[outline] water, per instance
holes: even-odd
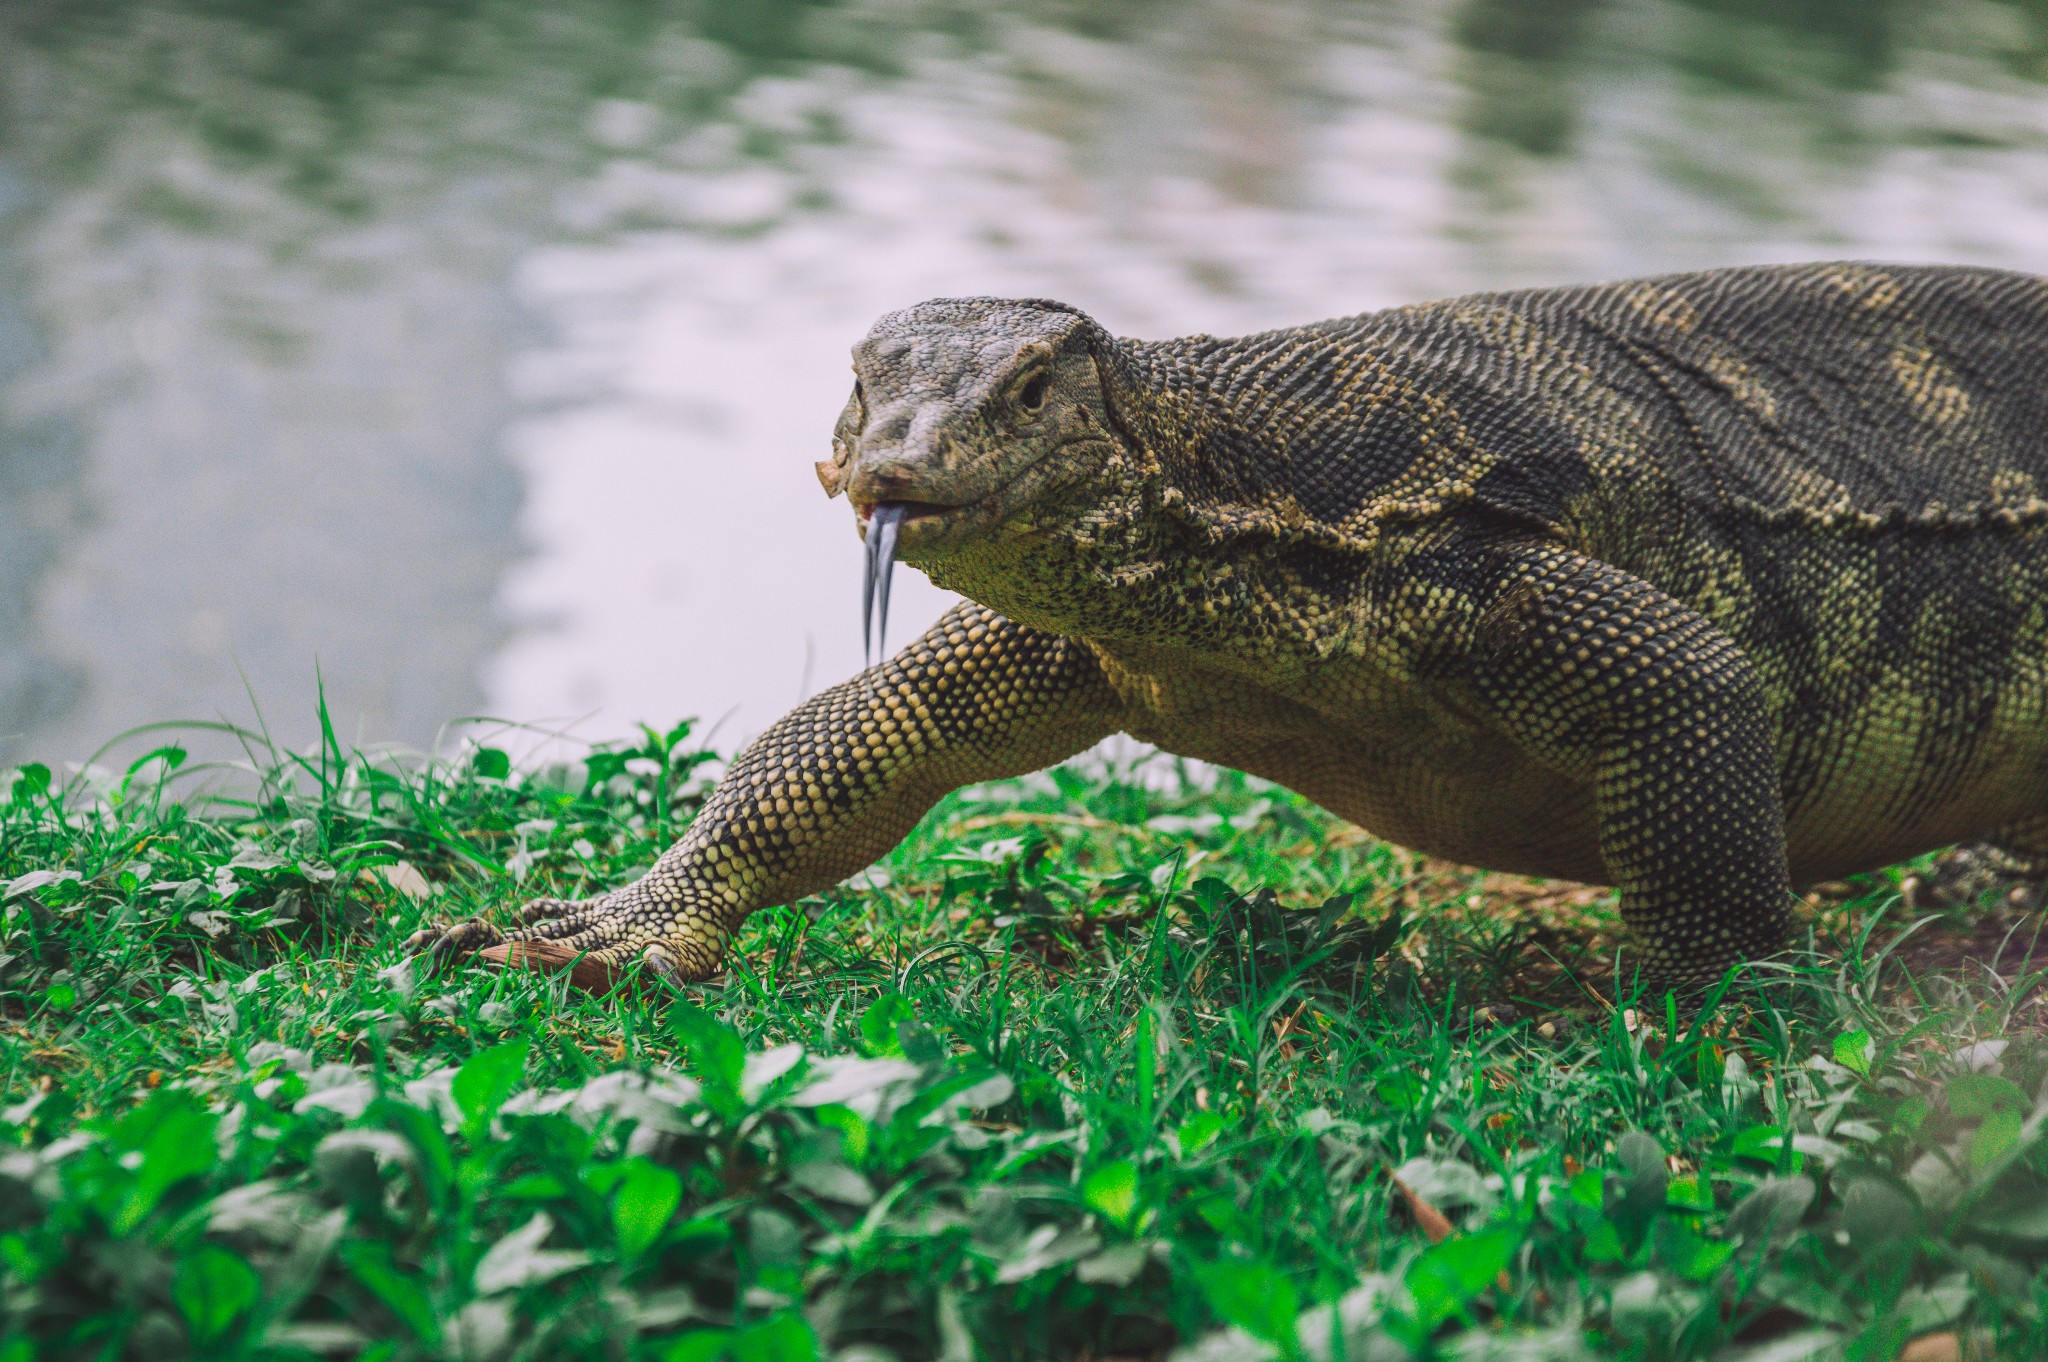
[[[1048,295],[1079,304],[1123,334],[1230,333],[1471,290],[1770,260],[1854,256],[2048,267],[2048,15],[1999,0],[1893,3],[1133,0],[1107,5],[651,3],[259,5],[243,0],[16,1],[0,23],[0,759],[78,760],[123,728],[162,718],[262,715],[281,740],[311,737],[317,672],[344,738],[428,745],[452,718],[487,713],[593,737],[700,714],[729,746],[860,666],[859,546],[845,502],[827,502],[812,477],[848,383],[847,350],[879,313],[936,294]],[[945,597],[902,569],[891,636],[904,640],[944,608]]]

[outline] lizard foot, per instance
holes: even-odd
[[[680,910],[633,893],[630,888],[583,901],[537,900],[519,910],[520,927],[505,933],[475,918],[458,924],[425,943],[439,962],[475,952],[494,964],[551,972],[568,971],[572,985],[593,992],[608,992],[627,979],[636,963],[646,975],[678,987],[716,974],[725,936],[708,915]]]

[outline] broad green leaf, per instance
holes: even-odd
[[[2001,1160],[2017,1147],[2023,1123],[2021,1111],[2010,1107],[2001,1107],[1986,1115],[1971,1139],[1968,1149],[1968,1159],[1973,1169],[1981,1172]]]
[[[463,1119],[463,1134],[474,1143],[488,1132],[491,1121],[518,1085],[523,1075],[530,1043],[524,1038],[481,1051],[464,1063],[451,1081],[450,1095]]]
[[[719,1362],[730,1357],[731,1330],[723,1329],[700,1329],[687,1332],[659,1345],[658,1355],[662,1362]]]
[[[2030,1240],[2048,1240],[2048,1198],[2038,1197],[2010,1202],[2002,1201],[1973,1213],[1969,1222],[1969,1228],[2005,1237]]]
[[[1910,1337],[1910,1330],[1907,1320],[1895,1316],[1875,1320],[1845,1345],[1843,1352],[1844,1362],[1895,1362]]]
[[[480,777],[495,779],[504,779],[509,776],[511,767],[509,755],[501,749],[482,747],[475,752],[471,762],[472,770]]]
[[[1692,1281],[1704,1281],[1713,1276],[1734,1253],[1734,1244],[1707,1239],[1680,1219],[1658,1221],[1654,1234],[1656,1256],[1673,1272]]]
[[[1945,1095],[1953,1115],[1963,1119],[1981,1119],[2001,1110],[2024,1112],[2029,1104],[2022,1090],[2010,1080],[2001,1076],[1982,1073],[1966,1073],[1951,1079],[1945,1087]]]
[[[1231,1241],[1248,1241],[1257,1233],[1257,1227],[1250,1216],[1229,1196],[1219,1192],[1205,1195],[1195,1202],[1194,1210],[1220,1237]]]
[[[682,1187],[679,1175],[667,1167],[639,1159],[630,1161],[613,1194],[611,1214],[622,1255],[628,1259],[637,1258],[660,1238],[681,1201]]]
[[[691,1003],[677,999],[669,1005],[668,1021],[689,1057],[691,1071],[703,1085],[705,1102],[716,1112],[730,1121],[746,1110],[740,1091],[746,1064],[746,1046],[736,1031],[711,1013]]]
[[[1174,1136],[1176,1146],[1182,1158],[1189,1157],[1210,1145],[1230,1124],[1228,1117],[1216,1112],[1199,1112],[1180,1125]]]
[[[1790,1149],[1784,1129],[1773,1125],[1755,1125],[1740,1131],[1728,1143],[1728,1157],[1751,1160],[1771,1165],[1788,1173],[1796,1173],[1803,1166],[1804,1156]]]
[[[1629,1257],[1627,1245],[1623,1241],[1619,1231],[1612,1221],[1602,1218],[1593,1223],[1585,1232],[1582,1241],[1584,1257],[1593,1262],[1617,1263]]]
[[[867,1058],[856,1056],[835,1056],[813,1061],[807,1070],[804,1085],[784,1100],[788,1106],[845,1105],[873,1097],[888,1086],[916,1079],[922,1074],[919,1067],[899,1058]],[[873,1111],[873,1103],[869,1102],[866,1109]]]
[[[730,1337],[729,1352],[733,1362],[816,1362],[819,1354],[816,1336],[808,1322],[800,1312],[790,1310],[763,1321],[734,1329]]]
[[[1865,1177],[1853,1182],[1843,1194],[1842,1225],[1851,1245],[1861,1251],[1917,1230],[1920,1220],[1919,1208],[1909,1195],[1879,1178]]]
[[[26,803],[33,798],[44,794],[50,786],[51,772],[49,766],[39,763],[27,763],[17,768],[17,777],[13,785],[10,798],[15,803]]]
[[[758,1274],[765,1267],[794,1268],[802,1261],[804,1250],[803,1231],[793,1219],[780,1211],[758,1205],[745,1216],[746,1245]]]
[[[560,1179],[550,1174],[527,1174],[499,1186],[497,1194],[502,1198],[533,1200],[550,1200],[566,1195],[567,1188]]]
[[[871,1143],[869,1123],[858,1113],[845,1105],[827,1104],[816,1108],[814,1114],[820,1125],[838,1132],[840,1139],[840,1151],[847,1163],[857,1168],[866,1161]]]
[[[1734,1245],[1723,1242],[1709,1241],[1702,1239],[1698,1250],[1687,1262],[1673,1264],[1673,1268],[1693,1281],[1704,1281],[1713,1276],[1734,1254]]]
[[[1077,1263],[1074,1273],[1077,1279],[1085,1283],[1126,1287],[1143,1271],[1151,1256],[1149,1246],[1141,1242],[1130,1242],[1115,1245]]]
[[[1191,884],[1188,892],[1208,914],[1214,914],[1218,909],[1235,901],[1238,896],[1228,883],[1218,878],[1204,877]]]
[[[1724,1228],[1729,1237],[1749,1243],[1758,1243],[1787,1236],[1797,1228],[1816,1195],[1816,1185],[1805,1176],[1773,1177],[1760,1184],[1731,1210]]]
[[[666,1255],[672,1258],[701,1256],[723,1248],[733,1240],[732,1227],[724,1221],[713,1217],[697,1217],[676,1227],[667,1234]]]
[[[1665,1160],[1665,1152],[1654,1138],[1641,1131],[1629,1131],[1621,1135],[1616,1144],[1617,1157],[1630,1176],[1657,1181],[1661,1193],[1669,1175]]]
[[[254,1269],[238,1255],[218,1245],[204,1244],[180,1262],[172,1287],[172,1298],[187,1320],[195,1343],[210,1343],[222,1337],[261,1298],[261,1281]]]
[[[115,1234],[126,1234],[138,1226],[174,1184],[210,1169],[217,1157],[215,1134],[218,1119],[187,1091],[180,1089],[164,1092],[120,1120],[114,1128],[113,1141],[117,1148],[127,1148],[135,1157],[136,1175],[109,1220]]]
[[[1714,1195],[1710,1183],[1696,1174],[1672,1179],[1666,1190],[1667,1206],[1684,1211],[1712,1211],[1714,1204]]]
[[[431,1205],[441,1206],[454,1177],[454,1157],[440,1120],[434,1113],[410,1103],[386,1099],[372,1103],[365,1118],[379,1122],[402,1136],[414,1153],[413,1165],[422,1182],[422,1190]]]
[[[1833,1059],[1840,1065],[1861,1076],[1869,1076],[1871,1066],[1872,1038],[1866,1030],[1858,1029],[1843,1033],[1834,1040],[1832,1047]]]
[[[629,1160],[621,1162],[592,1164],[584,1168],[580,1176],[582,1183],[599,1197],[606,1197],[633,1171],[634,1162]]]
[[[1971,1310],[1986,1282],[1982,1275],[1992,1254],[1977,1259],[1977,1272],[1962,1270],[1946,1273],[1927,1285],[1909,1287],[1898,1296],[1894,1311],[1909,1322],[1910,1332],[1917,1335],[1953,1325]],[[1979,1285],[1973,1286],[1972,1277],[1977,1277]]]
[[[919,1117],[919,1123],[925,1125],[969,1119],[970,1113],[988,1111],[1010,1100],[1015,1092],[1015,1082],[1007,1074],[970,1071],[935,1087],[906,1107],[906,1111],[922,1107],[925,1113]]]
[[[1434,1328],[1463,1308],[1467,1302],[1494,1283],[1508,1265],[1521,1242],[1521,1230],[1512,1226],[1502,1226],[1451,1237],[1431,1247],[1411,1264],[1403,1280],[1416,1307],[1416,1315],[1426,1330]]]
[[[1014,1082],[1006,1075],[976,1068],[954,1073],[921,1092],[891,1115],[891,1124],[900,1131],[915,1126],[938,1127],[965,1119],[974,1111],[987,1110],[1008,1100],[1015,1092]]]
[[[795,1164],[789,1171],[790,1181],[796,1186],[824,1199],[847,1205],[863,1206],[871,1204],[876,1197],[873,1188],[861,1174],[837,1159],[813,1159]]]
[[[587,794],[596,792],[608,781],[622,773],[631,755],[624,752],[598,750],[591,753],[585,758],[585,788]]]
[[[1406,1070],[1388,1070],[1376,1075],[1373,1084],[1375,1094],[1382,1103],[1395,1110],[1410,1111],[1420,1106],[1426,1095],[1426,1086],[1421,1076]]]
[[[31,1248],[27,1239],[19,1233],[0,1234],[0,1265],[5,1267],[24,1282],[34,1282],[40,1275],[46,1263]]]
[[[1086,1204],[1120,1227],[1129,1225],[1137,1207],[1138,1173],[1135,1164],[1127,1160],[1119,1160],[1096,1168],[1086,1175],[1081,1184],[1081,1195]]]
[[[805,1052],[800,1045],[786,1044],[746,1055],[743,1063],[740,1090],[748,1106],[758,1105],[778,1083],[805,1060]]]
[[[1192,1271],[1202,1295],[1218,1317],[1258,1339],[1284,1347],[1293,1342],[1293,1332],[1299,1312],[1297,1291],[1291,1281],[1266,1264],[1232,1259],[1221,1259],[1192,1265]]]
[[[1649,1223],[1662,1212],[1666,1204],[1669,1175],[1663,1150],[1655,1139],[1640,1131],[1629,1131],[1617,1140],[1616,1154],[1626,1172],[1614,1179],[1604,1209],[1631,1244],[1638,1244]]]
[[[1100,1247],[1100,1241],[1091,1228],[1081,1225],[1062,1226],[1055,1223],[1044,1223],[1005,1251],[995,1279],[1000,1284],[1009,1284],[1023,1281],[1040,1273],[1094,1254]]]
[[[526,1224],[506,1235],[488,1249],[474,1270],[474,1287],[481,1296],[508,1291],[551,1279],[589,1263],[591,1255],[580,1251],[547,1250],[541,1247],[553,1227],[546,1214],[535,1214]]]
[[[336,1252],[356,1280],[406,1326],[418,1340],[431,1346],[439,1342],[439,1328],[433,1304],[413,1276],[400,1271],[392,1259],[390,1248],[381,1241],[357,1239],[343,1242]]]
[[[1933,1109],[1930,1101],[1926,1097],[1914,1096],[1903,1100],[1893,1114],[1891,1124],[1894,1131],[1909,1138],[1915,1137]]]
[[[901,1023],[914,1020],[914,1010],[908,1000],[896,993],[885,993],[865,1009],[859,1020],[859,1028],[866,1051],[873,1057],[903,1056],[904,1051],[899,1029]]]

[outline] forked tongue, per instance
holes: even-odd
[[[866,568],[863,597],[863,636],[867,665],[872,666],[877,646],[886,647],[886,630],[891,582],[899,527],[909,508],[902,502],[882,502],[875,505],[870,517],[865,538]]]

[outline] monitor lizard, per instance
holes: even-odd
[[[2048,847],[2048,280],[1990,269],[1823,263],[1719,270],[1601,285],[1484,293],[1237,338],[1117,339],[1077,308],[1046,300],[938,299],[885,316],[854,350],[855,384],[819,473],[828,493],[848,496],[885,579],[893,555],[968,599],[896,654],[797,707],[742,752],[683,836],[638,882],[582,902],[538,901],[511,935],[474,918],[435,939],[443,955],[519,940],[684,982],[709,976],[746,915],[826,888],[885,854],[946,791],[1056,763],[1116,732],[1279,782],[1391,842],[1475,866],[1614,885],[1648,977],[1693,982],[1782,947],[1794,888],[1978,837],[2025,856]]]

